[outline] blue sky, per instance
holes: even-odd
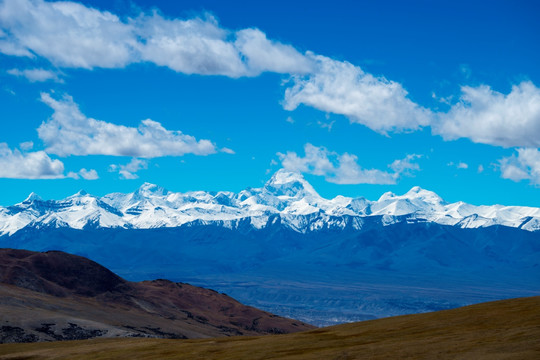
[[[540,49],[538,43],[540,6],[534,1],[467,2],[463,1],[298,2],[208,1],[91,1],[54,3],[35,0],[0,0],[0,206],[22,201],[32,190],[44,198],[62,198],[83,189],[95,195],[132,191],[145,182],[156,183],[173,191],[242,189],[260,186],[279,168],[302,172],[322,196],[364,196],[375,201],[384,192],[404,193],[416,185],[435,191],[447,201],[464,201],[476,204],[540,205]]]

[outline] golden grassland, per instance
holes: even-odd
[[[342,325],[293,334],[250,337],[236,337],[195,340],[132,339],[105,339],[25,344],[0,344],[0,359],[221,359],[434,359],[540,359],[540,296],[485,303],[444,311],[395,317]]]

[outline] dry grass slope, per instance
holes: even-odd
[[[125,339],[92,340],[28,344],[10,344],[0,345],[0,359],[239,359],[454,359],[540,359],[540,296],[485,303],[446,311],[396,317],[343,325],[293,334],[256,337],[242,337],[196,340]]]

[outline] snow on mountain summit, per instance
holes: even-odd
[[[137,189],[136,193],[146,197],[151,196],[162,196],[166,195],[170,192],[164,188],[157,185],[150,183],[146,182],[140,186],[139,189]]]
[[[32,201],[39,200],[37,201],[42,200],[40,196],[33,192],[31,192],[27,198],[22,202],[25,203],[31,203]]]
[[[315,190],[304,178],[301,174],[287,171],[283,169],[278,170],[264,186],[264,190],[276,196],[302,197],[309,196],[319,197],[318,193]]]
[[[424,189],[418,186],[415,186],[403,195],[397,195],[391,192],[386,192],[379,198],[378,202],[389,201],[406,199],[413,200],[420,200],[429,203],[433,204],[437,204],[444,203],[444,200],[438,195],[434,192]]]
[[[423,201],[428,202],[432,204],[439,204],[444,203],[444,200],[438,195],[434,192],[420,188],[419,186],[415,186],[405,194],[402,196],[411,199],[420,199]]]
[[[540,230],[540,208],[495,205],[491,206],[475,206],[461,202],[449,204],[435,193],[416,186],[403,195],[396,195],[387,191],[376,202],[362,198],[352,198],[337,196],[333,199],[322,198],[302,175],[281,169],[274,174],[262,188],[249,188],[238,193],[197,191],[185,193],[171,192],[155,184],[145,183],[132,193],[111,193],[100,198],[81,191],[63,200],[43,200],[33,193],[23,202],[6,208],[0,208],[0,235],[13,234],[24,227],[63,226],[79,229],[89,227],[143,228],[176,227],[195,222],[233,228],[245,220],[255,228],[261,228],[275,222],[276,216],[281,218],[280,224],[298,232],[304,232],[336,226],[342,228],[351,223],[361,228],[363,217],[380,217],[382,223],[386,225],[408,220],[433,222],[446,225],[471,228],[498,225],[514,227],[530,231]],[[357,219],[350,222],[349,217]]]

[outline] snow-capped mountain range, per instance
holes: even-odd
[[[43,200],[33,193],[23,202],[0,209],[0,246],[38,251],[59,250],[87,257],[134,281],[162,278],[191,283],[224,292],[248,304],[282,315],[321,325],[377,317],[437,310],[479,302],[514,297],[538,295],[540,279],[540,208],[505,206],[475,206],[461,202],[447,203],[433,192],[415,187],[403,195],[383,194],[377,201],[339,196],[329,199],[322,198],[301,175],[280,170],[261,188],[249,188],[240,192],[203,192],[173,193],[153,184],[145,184],[130,194],[113,193],[99,198],[82,191],[63,200]]]
[[[199,225],[210,224],[222,226],[232,229],[247,222],[256,229],[262,229],[279,219],[282,225],[301,233],[331,228],[338,229],[350,226],[361,229],[364,217],[379,217],[382,224],[387,225],[405,221],[429,222],[466,228],[474,228],[501,225],[529,231],[540,231],[540,208],[496,205],[490,206],[475,206],[463,202],[447,203],[435,193],[415,186],[404,195],[396,195],[390,192],[383,194],[377,201],[339,196],[332,199],[323,199],[300,174],[278,170],[262,188],[249,188],[238,193],[197,191],[184,193],[175,193],[153,184],[145,183],[133,193],[113,193],[99,198],[81,191],[62,200],[43,200],[33,192],[25,201],[12,206],[0,207],[0,236],[11,235],[24,228],[63,227],[78,229],[102,227],[109,228],[150,229],[195,224]]]

